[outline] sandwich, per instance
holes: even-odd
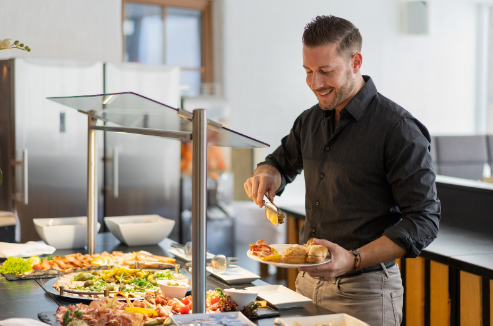
[[[324,246],[311,244],[313,245],[310,245],[307,251],[307,262],[310,263],[319,263],[324,261],[328,254],[328,249]]]
[[[291,247],[287,248],[282,254],[282,258],[284,263],[291,264],[303,264],[306,262],[307,252],[305,247],[296,244]]]

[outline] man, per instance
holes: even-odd
[[[399,270],[394,259],[401,257],[414,258],[436,238],[440,216],[440,203],[436,196],[435,179],[430,152],[430,137],[427,129],[408,112],[379,93],[370,77],[361,75],[362,57],[361,51],[362,39],[358,29],[348,20],[332,16],[319,16],[306,25],[303,36],[303,66],[306,71],[306,82],[320,102],[304,112],[297,118],[289,135],[283,138],[280,146],[257,167],[253,177],[248,179],[244,185],[247,194],[259,207],[263,207],[263,196],[266,191],[271,198],[282,193],[286,184],[291,182],[304,168],[306,188],[306,220],[300,232],[300,244],[306,243],[310,238],[318,238],[315,243],[328,247],[332,262],[316,266],[301,268],[296,281],[297,291],[332,311],[350,314],[372,325],[400,325],[402,318],[403,288]]]

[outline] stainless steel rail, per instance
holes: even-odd
[[[192,181],[192,264],[192,289],[193,313],[206,313],[206,214],[207,204],[206,197],[207,191],[206,187],[207,177],[207,112],[203,109],[197,109],[193,111],[193,132]]]
[[[97,190],[96,151],[96,130],[92,127],[96,126],[97,119],[91,116],[88,116],[88,137],[87,174],[88,178],[87,181],[87,225],[88,229],[87,234],[87,250],[90,255],[95,254],[96,242],[97,211],[98,206],[97,203]]]

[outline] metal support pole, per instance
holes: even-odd
[[[192,137],[193,147],[192,170],[192,283],[193,313],[206,313],[206,233],[207,183],[207,112],[203,109],[197,109],[193,111],[193,128]]]
[[[97,216],[97,187],[96,154],[96,131],[90,127],[96,126],[97,119],[88,115],[88,142],[87,146],[88,150],[87,159],[87,250],[89,254],[94,254],[96,247],[96,238]]]

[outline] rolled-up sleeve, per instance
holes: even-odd
[[[436,176],[433,169],[432,160],[429,149],[430,143],[430,137],[428,131],[420,122],[413,118],[403,118],[397,122],[389,134],[386,145],[386,177],[392,190],[394,200],[402,214],[402,218],[400,222],[384,231],[384,235],[406,250],[406,258],[414,258],[435,239],[438,233],[441,207],[437,195],[435,182]]]
[[[281,174],[281,184],[279,188],[276,192],[276,195],[280,195],[284,191],[286,184],[293,182],[297,175],[301,173],[303,169],[303,162],[300,139],[300,133],[302,122],[301,115],[295,121],[291,130],[290,133],[281,140],[281,144],[273,153],[268,155],[265,160],[256,166],[266,165],[266,164],[274,166]]]

